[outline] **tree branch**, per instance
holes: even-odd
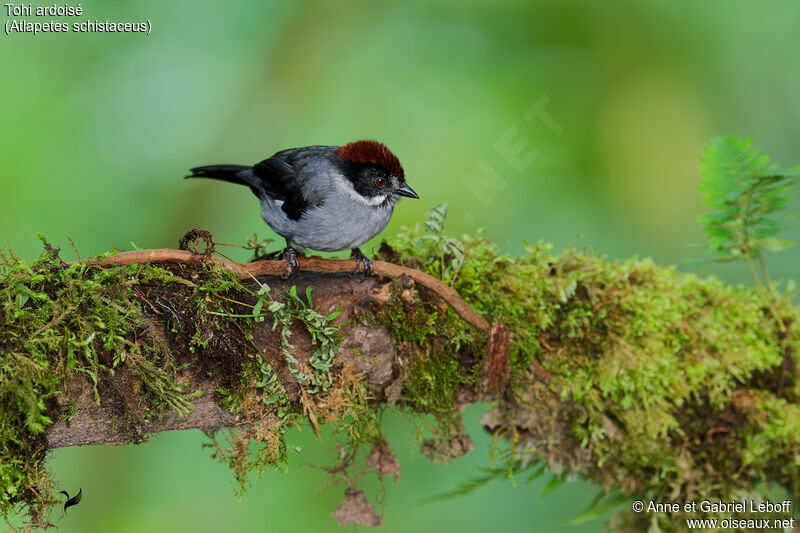
[[[467,305],[456,291],[441,281],[421,271],[382,261],[373,261],[374,272],[377,277],[398,278],[405,275],[411,277],[417,283],[433,291],[443,299],[465,320],[482,331],[488,331],[490,323]],[[100,266],[108,267],[144,263],[175,263],[193,265],[201,265],[208,257],[202,254],[195,254],[186,250],[157,249],[122,252],[98,262]],[[269,261],[263,260],[245,264],[239,264],[227,259],[212,257],[211,259],[232,271],[241,279],[246,279],[252,276],[281,276],[287,271],[284,261]],[[310,271],[324,273],[351,273],[355,266],[352,261],[328,259],[317,257],[298,257],[301,271]]]
[[[488,322],[466,304],[454,290],[439,280],[420,271],[381,261],[372,262],[376,277],[363,280],[340,276],[319,277],[310,273],[340,274],[353,272],[353,261],[300,257],[301,275],[289,280],[282,279],[287,267],[283,261],[260,261],[244,264],[217,257],[210,257],[213,261],[230,270],[242,279],[260,276],[260,281],[279,291],[294,285],[303,290],[313,283],[316,305],[324,315],[344,306],[347,311],[340,314],[339,323],[346,324],[353,318],[352,313],[356,306],[374,307],[385,304],[389,296],[388,279],[405,276],[439,296],[469,323],[485,333],[489,328]],[[61,419],[47,430],[47,444],[49,448],[91,444],[124,444],[137,441],[147,434],[171,430],[196,429],[211,431],[247,423],[248,417],[244,415],[233,415],[220,406],[214,392],[225,384],[220,376],[195,374],[187,384],[189,388],[203,393],[193,403],[192,410],[184,415],[171,410],[162,419],[145,422],[135,428],[114,428],[114,417],[120,415],[115,407],[96,403],[91,387],[81,380],[75,380],[68,388],[70,393],[59,400],[65,406],[74,401],[78,413],[67,423]],[[347,340],[339,361],[365,373],[371,387],[381,392],[390,382],[392,361],[394,357],[394,343],[385,327],[359,326],[355,328],[344,326],[343,335]],[[97,265],[106,268],[145,263],[166,263],[199,266],[209,259],[206,255],[193,253],[187,250],[157,249],[122,252],[99,261]],[[307,361],[313,353],[313,345],[299,345],[295,357],[301,361]],[[354,347],[364,359],[374,362],[368,366],[353,357]],[[255,335],[265,342],[275,341],[264,330]],[[507,379],[507,342],[499,357],[505,357],[505,374]],[[179,353],[186,348],[179,346],[169,346],[172,352]],[[163,331],[158,331],[161,343],[169,343]],[[274,346],[258,345],[263,352],[274,350]],[[150,315],[151,327],[157,329],[157,318]],[[260,329],[272,327],[263,322]]]
[[[178,359],[193,362],[181,377],[187,389],[202,392],[200,396],[192,400],[193,409],[182,415],[172,409],[155,420],[144,420],[132,425],[115,424],[122,414],[120,402],[114,400],[130,395],[124,388],[131,385],[123,367],[118,375],[102,378],[100,404],[96,401],[91,384],[82,379],[74,379],[66,386],[67,394],[59,396],[59,403],[65,410],[73,401],[78,409],[68,425],[64,420],[57,421],[47,431],[47,446],[51,448],[90,444],[124,444],[140,440],[148,433],[195,428],[208,431],[245,424],[253,420],[260,412],[232,414],[220,405],[219,388],[231,387],[229,374],[206,372],[186,346],[174,343],[165,330],[164,316],[151,310],[145,316],[144,330],[157,337],[156,343],[169,345],[170,352]],[[358,311],[385,305],[390,297],[390,280],[379,278],[356,279],[341,273],[347,261],[321,260],[317,262],[302,261],[301,265],[313,265],[316,270],[328,269],[331,273],[323,275],[307,270],[287,281],[277,275],[260,275],[271,270],[282,274],[286,266],[281,262],[261,261],[231,268],[239,274],[259,273],[259,281],[269,285],[277,294],[295,285],[300,294],[313,285],[314,305],[323,314],[340,311],[337,321],[341,326],[343,341],[337,363],[361,373],[374,391],[381,393],[392,383],[392,366],[395,355],[395,344],[386,326],[356,323]],[[255,345],[277,369],[291,399],[297,402],[300,388],[279,352],[277,336],[271,322],[261,322],[255,326],[253,333]],[[177,250],[153,250],[120,254],[102,262],[101,266],[128,265],[140,262],[175,263],[196,265],[199,257],[189,252]],[[293,329],[293,356],[302,364],[307,364],[316,349],[300,326]],[[148,301],[169,297],[165,294],[149,294]],[[218,261],[227,267],[228,261]],[[214,335],[226,335],[223,330]],[[192,372],[192,367],[204,370]],[[461,306],[467,305],[459,298]]]
[[[558,472],[578,473],[607,489],[630,495],[652,494],[653,500],[728,499],[740,493],[757,494],[762,481],[778,483],[794,495],[800,494],[800,475],[795,467],[800,438],[799,312],[787,297],[774,303],[774,312],[787,327],[781,331],[768,307],[771,297],[757,289],[727,286],[714,279],[700,279],[642,261],[618,263],[572,251],[553,257],[542,244],[517,261],[497,253],[488,242],[478,239],[463,243],[464,261],[451,281],[455,290],[421,270],[374,260],[376,276],[361,280],[351,276],[352,261],[301,257],[301,274],[287,281],[282,260],[239,264],[223,259],[182,250],[141,250],[67,265],[47,242],[43,259],[31,266],[3,255],[7,276],[0,285],[0,310],[5,321],[0,342],[5,369],[0,375],[0,391],[5,391],[10,423],[0,417],[0,433],[10,445],[1,467],[24,480],[10,487],[40,516],[48,501],[40,495],[43,449],[75,445],[138,442],[148,434],[172,429],[242,427],[244,434],[233,465],[238,480],[246,479],[248,440],[261,442],[265,463],[280,462],[284,422],[306,417],[315,428],[328,421],[349,434],[352,446],[380,441],[379,414],[384,407],[400,406],[404,411],[434,417],[433,437],[421,447],[426,456],[447,461],[471,448],[457,415],[466,403],[493,400],[482,426],[510,443],[504,455],[513,469],[525,468],[534,455]],[[382,256],[409,265],[445,272],[446,255],[436,244],[410,236]],[[491,325],[465,302],[477,302],[496,318]],[[329,342],[338,334],[335,358]],[[312,285],[313,305],[303,296]]]

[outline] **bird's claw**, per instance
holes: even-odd
[[[283,254],[287,267],[287,271],[283,276],[282,274],[282,279],[287,279],[298,272],[299,274],[300,266],[297,254],[297,251],[293,248],[288,245]]]
[[[355,269],[353,272],[354,276],[362,272],[362,279],[367,276],[371,276],[374,275],[374,270],[373,266],[372,261],[363,254],[360,250],[357,248],[352,250],[351,254],[351,258],[355,259]],[[363,265],[363,270],[358,269],[360,265]]]

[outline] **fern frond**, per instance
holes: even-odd
[[[419,503],[424,504],[429,504],[465,496],[480,488],[485,486],[491,482],[509,476],[508,471],[504,469],[498,469],[482,468],[483,475],[471,478],[463,482],[456,488],[450,491],[437,494],[425,498]]]
[[[704,202],[717,211],[698,217],[709,237],[706,250],[718,260],[723,261],[743,257],[751,259],[758,257],[761,250],[776,251],[792,246],[792,242],[774,237],[785,227],[786,218],[773,218],[774,214],[784,208],[791,197],[789,190],[800,175],[800,166],[779,172],[777,166],[770,162],[770,157],[754,146],[751,139],[730,137],[711,141],[704,152],[701,163],[702,182],[700,188],[705,195]]]
[[[443,232],[445,219],[447,214],[448,206],[447,202],[442,202],[433,207],[430,211],[427,219],[424,224],[424,226],[427,232],[432,234],[439,235]]]
[[[596,496],[591,504],[579,515],[569,521],[567,525],[579,525],[584,523],[601,517],[605,515],[618,510],[624,505],[630,503],[631,498],[616,491],[606,495],[604,491],[600,491]]]
[[[430,496],[422,500],[421,504],[428,504],[465,496],[485,486],[494,481],[506,478],[513,481],[517,476],[527,472],[532,471],[524,482],[529,483],[537,479],[547,471],[547,464],[543,461],[532,461],[524,463],[518,459],[511,459],[509,454],[504,453],[503,457],[510,461],[505,468],[491,467],[493,468],[484,467],[480,469],[482,475],[470,478],[460,483],[458,487],[452,490]]]

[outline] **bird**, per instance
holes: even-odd
[[[283,150],[251,166],[228,164],[193,167],[185,178],[209,178],[247,186],[260,201],[262,219],[287,242],[282,254],[287,266],[286,278],[300,271],[297,248],[331,252],[350,250],[355,263],[355,274],[362,265],[362,275],[373,275],[373,264],[361,251],[359,247],[382,231],[390,220],[396,202],[402,197],[418,199],[417,193],[406,183],[404,170],[398,158],[382,143],[375,140],[358,140],[339,146],[316,145]]]

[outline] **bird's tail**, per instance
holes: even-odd
[[[250,169],[251,167],[241,165],[225,164],[220,165],[213,165],[197,167],[190,169],[191,174],[184,177],[187,178],[207,178],[220,180],[243,185],[252,185],[238,175],[243,171]]]

